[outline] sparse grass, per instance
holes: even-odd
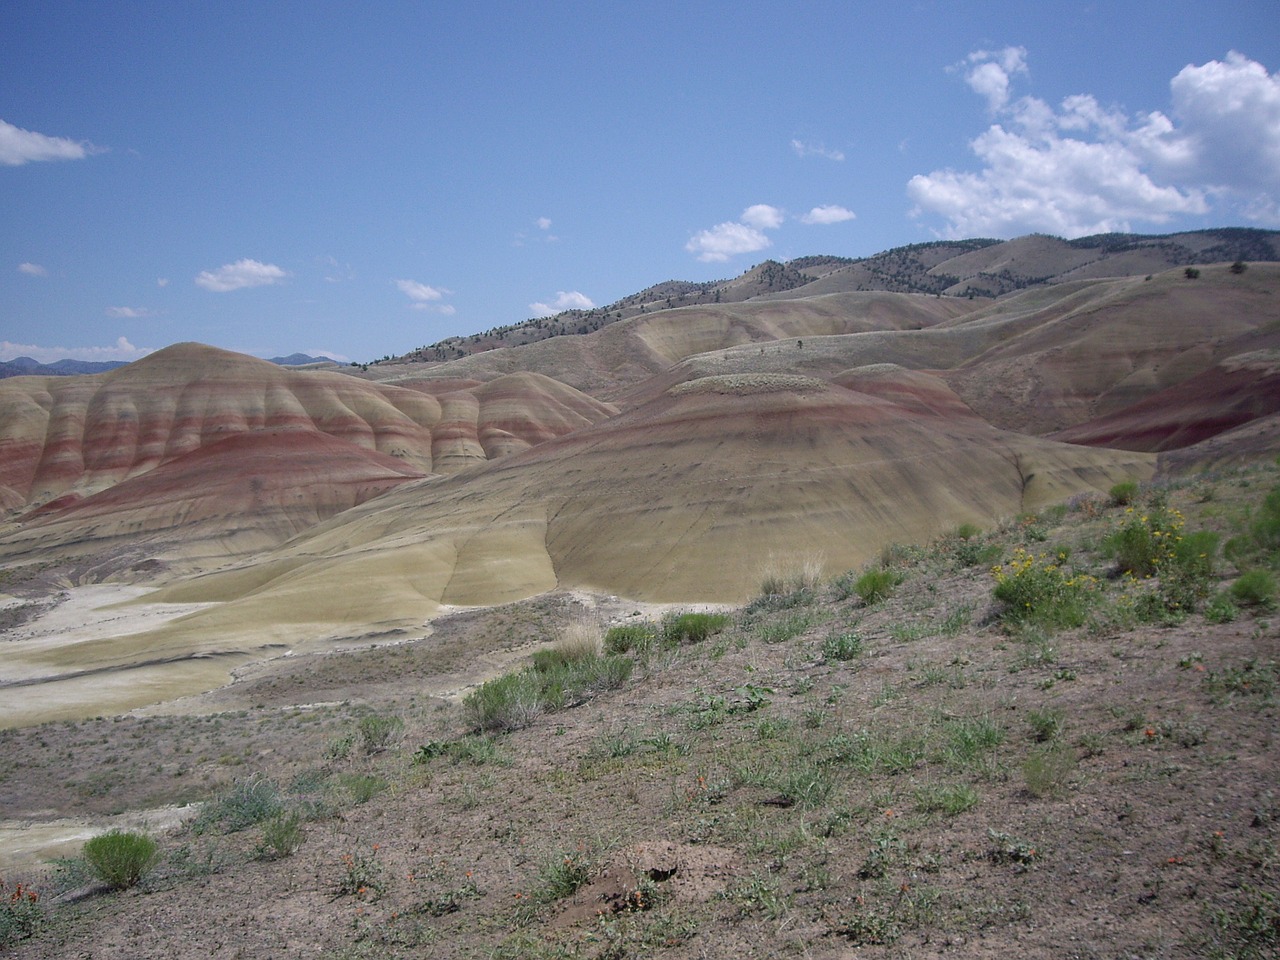
[[[506,732],[526,727],[543,714],[576,705],[603,691],[619,688],[630,676],[635,663],[629,657],[617,655],[601,655],[579,651],[570,654],[565,650],[556,648],[536,654],[533,667],[488,681],[463,698],[464,712],[474,729],[481,731]]]
[[[1027,789],[1036,798],[1055,797],[1065,793],[1077,766],[1076,757],[1070,748],[1054,743],[1032,751],[1023,764],[1023,774]]]
[[[226,832],[234,832],[256,825],[283,812],[284,804],[279,787],[274,780],[257,773],[249,777],[236,781],[230,789],[208,801],[192,828],[198,833],[206,832],[216,829]]]
[[[822,654],[823,659],[828,662],[846,662],[857,658],[862,654],[864,644],[861,636],[857,632],[848,631],[830,635],[823,641]]]

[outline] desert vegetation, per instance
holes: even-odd
[[[922,545],[891,545],[864,568],[827,575],[802,562],[767,570],[759,595],[737,609],[625,613],[606,623],[549,601],[462,616],[451,629],[493,630],[524,651],[493,676],[450,699],[413,695],[427,665],[412,645],[350,653],[308,682],[333,685],[325,705],[289,698],[288,673],[256,680],[260,706],[210,715],[45,724],[3,734],[4,781],[32,784],[17,802],[102,813],[132,803],[199,802],[196,815],[169,833],[104,832],[75,856],[3,881],[0,939],[16,957],[62,957],[114,942],[103,956],[209,955],[244,917],[245,891],[262,891],[271,917],[236,929],[236,944],[260,954],[326,957],[689,957],[715,955],[912,956],[928,950],[1041,957],[1122,955],[1265,958],[1280,950],[1280,801],[1274,787],[1279,654],[1272,620],[1280,555],[1280,467],[1257,467],[1082,497],[981,530],[966,524]]]

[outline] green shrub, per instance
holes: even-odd
[[[543,698],[543,684],[537,671],[529,670],[504,675],[486,682],[463,699],[464,712],[473,726],[482,731],[506,732],[529,726],[546,708]]]
[[[875,568],[866,571],[858,578],[854,585],[855,591],[865,605],[870,606],[885,600],[892,594],[894,589],[901,581],[902,577],[898,572],[883,568]]]
[[[702,613],[689,612],[669,615],[663,621],[662,632],[664,642],[675,645],[699,643],[711,636],[721,632],[730,624],[730,615],[722,613]]]
[[[620,687],[630,677],[634,664],[630,658],[616,655],[602,656],[593,654],[566,661],[561,657],[543,658],[540,665],[488,681],[466,696],[463,702],[464,713],[476,730],[504,732],[527,727],[541,714],[571,706],[603,691]]]
[[[1245,572],[1231,585],[1231,596],[1242,605],[1255,606],[1270,608],[1274,606],[1277,589],[1276,576],[1264,568],[1256,568]]]
[[[83,856],[98,877],[114,889],[126,889],[137,885],[153,867],[158,855],[157,844],[150,837],[137,833],[114,830],[93,838],[86,842],[83,849]]]
[[[378,753],[386,750],[403,732],[404,722],[400,717],[375,715],[362,716],[358,724],[358,730],[364,751],[368,754]]]
[[[1124,481],[1114,485],[1110,488],[1109,495],[1112,504],[1118,506],[1127,506],[1135,501],[1139,492],[1139,484],[1134,481]]]
[[[658,632],[655,624],[646,624],[620,625],[609,629],[604,636],[604,649],[607,654],[620,654],[632,652],[642,656],[649,652],[657,638]]]
[[[278,814],[264,824],[262,840],[259,849],[259,856],[264,859],[280,859],[290,856],[300,848],[305,838],[305,832],[302,826],[302,817],[296,810]]]
[[[997,581],[993,596],[1004,604],[1000,619],[1013,624],[1027,623],[1048,628],[1058,627],[1065,628],[1080,626],[1084,622],[1097,585],[1096,579],[1088,575],[1071,573],[1063,569],[1058,562],[1043,555],[1037,557],[1020,548],[1008,563],[999,565],[992,571]]]

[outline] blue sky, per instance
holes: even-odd
[[[660,280],[728,278],[761,261],[823,253],[855,257],[938,237],[1169,231],[1228,225],[1280,228],[1280,22],[1273,0],[1258,2],[793,2],[294,2],[218,3],[10,0],[0,6],[0,357],[132,359],[176,341],[195,340],[264,357],[300,351],[362,361],[571,306],[603,305]]]

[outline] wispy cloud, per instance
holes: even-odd
[[[536,302],[529,305],[530,309],[535,317],[548,317],[567,310],[585,310],[595,308],[595,304],[589,297],[578,291],[558,291],[556,296],[550,303]]]
[[[125,337],[120,336],[113,346],[65,347],[49,347],[0,341],[0,360],[11,360],[20,356],[26,356],[42,363],[50,363],[63,359],[104,362],[115,360],[129,362],[138,359],[154,351],[154,348],[133,346]]]
[[[544,231],[549,230],[553,222],[547,217],[539,217],[536,221],[537,228]]]
[[[54,137],[23,129],[0,119],[0,165],[18,166],[31,162],[76,159],[83,159],[95,150],[90,144],[59,137]]]
[[[450,316],[455,313],[455,308],[451,305],[442,302],[444,298],[453,292],[445,288],[436,287],[406,278],[395,281],[397,288],[409,298],[411,308],[418,310],[427,310]]]
[[[837,205],[824,205],[812,208],[809,212],[800,217],[801,222],[810,225],[829,225],[848,221],[856,218],[856,214],[844,207]]]
[[[105,313],[108,317],[120,319],[140,319],[155,316],[155,312],[147,308],[122,306],[113,306],[106,308]]]
[[[252,259],[242,259],[233,263],[224,265],[212,271],[202,271],[195,279],[196,285],[213,292],[227,292],[247,288],[271,285],[282,283],[288,274],[276,265],[263,263]]]
[[[47,269],[41,265],[29,262],[22,262],[17,267],[18,272],[35,277],[44,277],[48,275]]]
[[[916,205],[913,215],[936,214],[946,222],[940,233],[947,236],[1004,235],[1041,230],[1069,237],[1130,229],[1133,222],[1163,223],[1175,216],[1230,210],[1257,222],[1280,226],[1280,75],[1232,51],[1225,60],[1187,66],[1170,81],[1173,118],[1160,111],[1131,115],[1121,109],[1103,107],[1089,94],[1068,95],[1056,107],[1034,97],[1012,98],[1011,83],[1026,67],[1023,48],[1008,48],[999,55],[982,53],[965,79],[999,119],[969,144],[982,167],[976,172],[943,169],[911,178],[907,192]]]
[[[845,155],[842,151],[835,149],[829,149],[820,143],[805,142],[797,139],[791,139],[791,147],[798,157],[817,156],[833,161],[840,162],[845,161]]]

